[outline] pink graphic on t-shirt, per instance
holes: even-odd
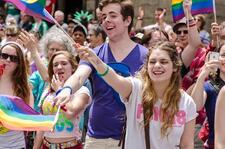
[[[174,120],[174,125],[176,126],[180,126],[185,124],[186,120],[186,112],[183,110],[179,110],[176,114]],[[152,120],[154,121],[158,121],[162,122],[162,118],[161,114],[160,107],[156,106],[154,106],[153,111],[153,115]],[[142,104],[138,104],[137,107],[137,119],[140,119],[143,114],[143,109]]]

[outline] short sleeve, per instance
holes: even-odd
[[[132,77],[127,77],[131,82],[132,86],[132,90],[128,100],[124,98],[121,96],[120,97],[122,98],[120,98],[123,103],[126,104],[132,104],[133,100],[134,98],[135,100],[138,96],[142,96],[138,94],[142,93],[141,92],[141,81],[139,79]]]
[[[198,115],[195,102],[194,102],[193,98],[186,93],[185,94],[185,98],[188,100],[186,101],[187,107],[187,117],[186,122],[188,122],[196,118]]]
[[[76,91],[74,95],[85,94],[88,96],[89,96],[89,100],[88,105],[91,103],[91,99],[90,92],[88,88],[84,86],[83,86],[78,90]]]

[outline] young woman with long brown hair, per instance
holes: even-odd
[[[27,65],[24,57],[23,50],[19,44],[15,42],[6,42],[0,49],[0,65],[4,65],[4,69],[3,73],[0,77],[0,94],[3,95],[17,96],[24,100],[25,102],[31,106],[33,106],[33,98],[31,94],[31,90],[28,82]],[[14,131],[8,130],[0,125],[2,131],[0,131],[0,148],[25,148],[25,143],[24,132],[22,131]],[[11,107],[7,107],[5,108],[9,108]]]
[[[94,54],[92,50],[82,47],[77,49],[80,58],[89,61],[103,79],[119,93],[122,98],[122,102],[124,102],[126,107],[127,121],[125,148],[129,149],[144,148],[146,147],[145,136],[145,126],[149,124],[149,129],[148,129],[150,137],[150,146],[155,149],[170,148],[193,148],[194,128],[196,115],[196,106],[192,98],[180,88],[180,74],[181,62],[176,51],[175,45],[169,42],[157,43],[150,51],[145,63],[139,73],[134,77],[125,78],[115,73],[116,72],[103,62]]]

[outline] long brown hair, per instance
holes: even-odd
[[[48,72],[50,83],[50,92],[53,92],[54,91],[51,86],[51,81],[53,77],[54,74],[53,69],[53,61],[55,57],[59,55],[63,55],[68,58],[68,60],[70,63],[72,67],[74,73],[75,71],[76,70],[78,66],[78,61],[77,63],[76,59],[70,52],[66,51],[58,51],[54,53],[49,62],[48,68]]]
[[[13,89],[15,95],[23,99],[28,105],[29,103],[30,98],[31,92],[30,94],[30,89],[28,81],[27,65],[25,59],[22,49],[19,45],[19,44],[13,42],[9,42],[7,43],[1,47],[0,52],[6,46],[10,46],[16,49],[16,53],[17,53],[18,60],[17,64],[18,64],[12,75]]]
[[[145,125],[149,124],[150,119],[153,115],[153,111],[154,105],[157,101],[157,97],[155,89],[154,89],[152,81],[148,73],[148,66],[149,56],[151,55],[152,51],[156,49],[160,49],[166,51],[172,61],[173,65],[173,67],[176,71],[172,73],[172,74],[169,85],[166,89],[163,96],[163,101],[160,108],[162,117],[161,137],[162,136],[167,136],[169,133],[168,129],[172,127],[174,120],[174,118],[179,109],[179,102],[181,97],[180,84],[180,76],[181,62],[178,55],[174,44],[170,42],[160,42],[150,49],[149,50],[149,54],[147,57],[146,61],[137,76],[142,82],[143,83],[142,96],[142,100],[143,108],[146,109],[144,114],[146,118],[144,121]]]

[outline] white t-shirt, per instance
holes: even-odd
[[[159,116],[160,112],[159,111],[161,100],[158,100],[154,107],[153,118],[150,122],[150,141],[151,149],[178,149],[177,145],[181,144],[180,143],[180,140],[183,133],[185,124],[190,121],[196,118],[197,115],[196,110],[196,106],[193,100],[187,93],[183,92],[182,95],[179,106],[179,110],[175,118],[175,122],[168,136],[163,138],[162,139],[160,131],[161,127],[161,124]],[[127,126],[125,146],[126,149],[143,149],[146,147],[145,142],[145,138],[143,118],[143,110],[141,102],[142,86],[142,85],[141,81],[136,78],[130,78],[130,79],[132,83],[132,92],[129,98],[129,102],[125,102],[126,109],[127,115]]]

